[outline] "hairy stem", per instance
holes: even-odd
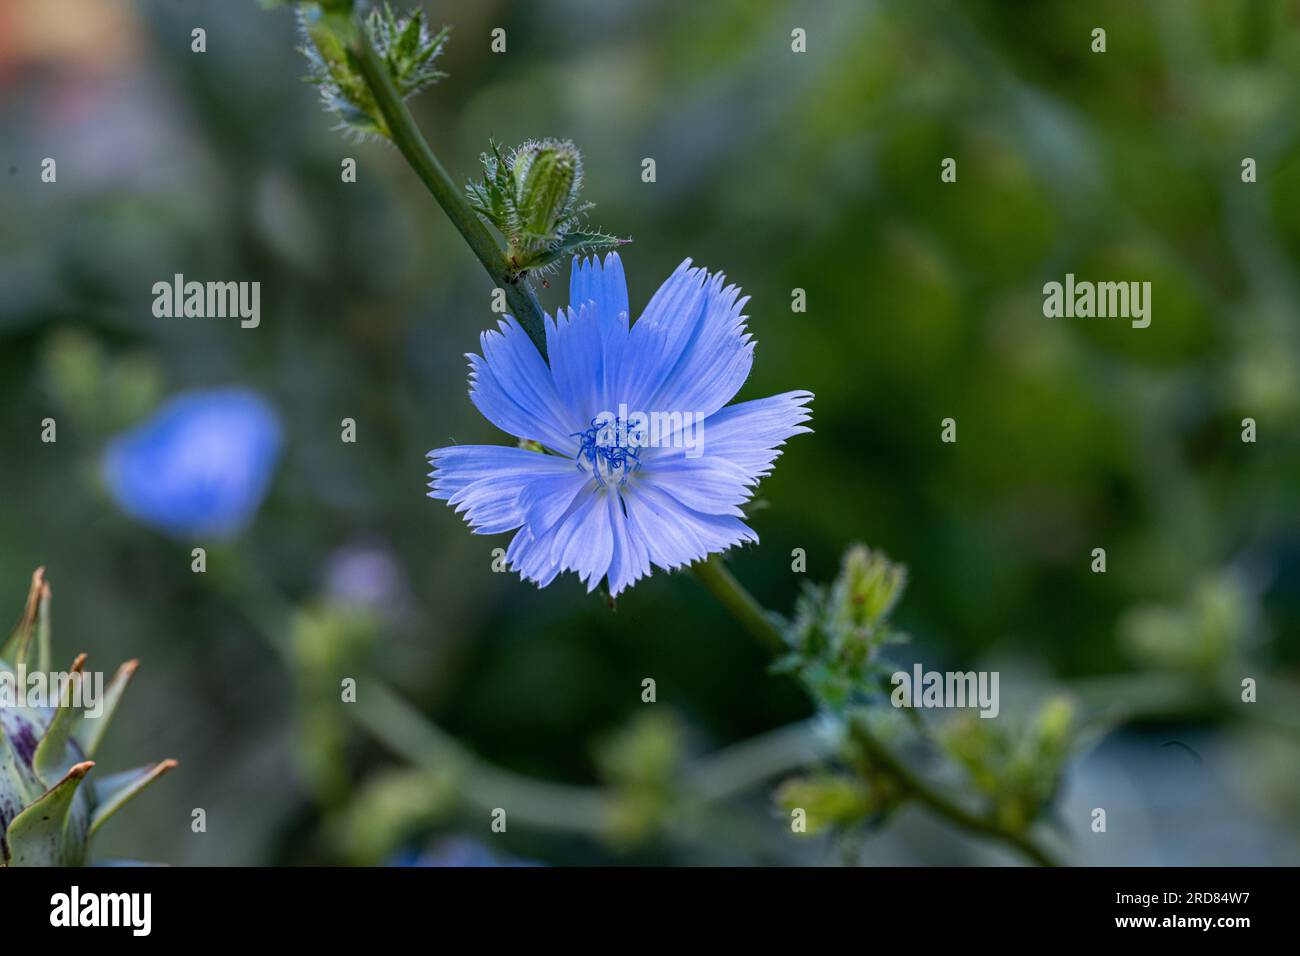
[[[450,177],[424,138],[363,29],[350,30],[348,49],[353,61],[375,100],[393,142],[447,215],[497,286],[503,289],[511,313],[525,330],[543,357],[547,356],[544,314],[538,298],[526,278],[516,277],[501,248]]]
[[[600,836],[607,834],[615,808],[616,794],[601,787],[551,783],[526,776],[490,764],[432,722],[378,680],[366,680],[351,711],[360,725],[394,753],[413,765],[457,775],[459,794],[470,807],[488,812],[497,807],[508,807],[511,817],[535,828]],[[717,803],[829,754],[830,745],[811,720],[786,726],[686,764],[686,796],[702,805]]]
[[[849,729],[850,737],[866,754],[874,767],[885,772],[898,783],[904,793],[962,829],[1006,843],[1040,866],[1058,866],[1058,862],[1026,834],[1003,827],[994,820],[974,813],[947,798],[914,773],[860,721],[851,721]]]
[[[777,623],[777,618],[760,605],[725,566],[720,556],[715,554],[690,566],[696,577],[704,586],[745,629],[752,636],[773,652],[785,649],[785,642]]]
[[[905,763],[857,722],[850,725],[850,735],[868,754],[874,764],[889,773],[909,795],[935,813],[967,831],[999,840],[1012,846],[1039,865],[1056,865],[1051,856],[1025,835],[1005,829],[992,820],[974,814],[943,796],[910,770]],[[750,634],[771,649],[783,648],[785,643],[776,623],[778,618],[762,607],[724,566],[718,555],[691,566],[697,577],[704,585]]]
[[[355,703],[345,708],[360,727],[410,765],[454,774],[459,780],[461,797],[470,808],[487,812],[497,807],[508,807],[512,818],[538,829],[582,834],[598,838],[606,836],[616,794],[600,787],[559,784],[519,774],[490,763],[410,705],[379,679],[365,678]],[[784,726],[686,763],[683,771],[684,795],[694,806],[711,807],[832,754],[837,746],[814,719]],[[254,573],[239,572],[215,577],[223,591],[292,674],[298,673],[290,632],[295,608],[263,577]]]
[[[693,794],[706,803],[717,802],[742,793],[756,785],[802,768],[822,758],[832,756],[837,748],[833,735],[821,732],[820,721],[812,718],[769,731],[688,764],[686,770],[688,787]]]
[[[1152,720],[1222,721],[1246,724],[1292,740],[1300,740],[1300,689],[1293,683],[1282,680],[1273,681],[1268,695],[1255,702],[1243,704],[1240,698],[1240,687],[1231,680],[1224,682],[1211,677],[1155,671],[1078,679],[1067,685],[1070,693],[1093,715],[1094,722],[1101,727]]]
[[[456,775],[459,779],[458,793],[470,807],[488,812],[497,807],[506,807],[513,818],[537,828],[596,834],[602,833],[610,814],[610,799],[601,789],[545,782],[494,767],[487,763],[376,680],[366,680],[352,709],[359,724],[398,755],[413,765]]]

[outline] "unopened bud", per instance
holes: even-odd
[[[845,553],[832,596],[832,612],[837,625],[853,632],[868,634],[877,630],[885,621],[900,598],[906,586],[906,568],[892,562],[880,552],[874,552],[862,545],[854,545]]]
[[[571,143],[545,143],[534,147],[531,153],[517,158],[515,172],[519,185],[519,209],[527,232],[537,237],[552,236],[563,219],[570,213],[577,194],[576,188],[581,167],[581,157]]]
[[[790,779],[781,784],[775,795],[777,805],[787,812],[800,808],[806,812],[806,833],[813,834],[830,826],[844,826],[859,822],[871,813],[875,805],[870,791],[864,782],[856,778],[840,774],[820,774]]]

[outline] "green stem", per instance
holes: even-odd
[[[424,138],[362,27],[350,31],[348,52],[379,108],[391,139],[443,210],[482,264],[493,282],[504,291],[511,313],[528,334],[544,359],[547,355],[544,314],[536,294],[526,279],[515,276],[501,248],[441,164]]]
[[[413,765],[455,775],[459,780],[458,793],[470,807],[488,812],[498,807],[505,808],[511,817],[532,827],[598,835],[606,829],[611,811],[611,799],[600,789],[539,781],[488,764],[378,681],[366,680],[360,688],[352,712],[363,727]]]
[[[923,804],[940,816],[961,828],[1008,844],[1040,866],[1056,866],[1060,865],[1051,855],[1025,834],[1005,828],[992,819],[972,812],[945,797],[914,773],[859,721],[851,721],[849,731],[851,737],[866,754],[874,768],[884,771],[897,782],[905,794]]]
[[[1270,681],[1268,694],[1256,702],[1244,703],[1239,698],[1240,689],[1233,681],[1222,682],[1210,676],[1161,672],[1142,672],[1076,680],[1068,685],[1069,692],[1092,714],[1094,723],[1103,728],[1147,720],[1221,720],[1247,724],[1293,740],[1300,739],[1300,691],[1294,684],[1280,680]],[[1247,672],[1245,667],[1227,667],[1228,672]]]
[[[459,779],[461,796],[471,808],[488,812],[497,807],[507,807],[512,818],[537,829],[584,834],[598,838],[607,835],[616,794],[597,787],[557,784],[518,774],[489,763],[406,702],[391,689],[376,679],[365,679],[355,703],[346,708],[360,726],[411,765],[450,773]],[[713,806],[767,781],[796,770],[834,752],[835,742],[819,731],[818,721],[808,720],[773,730],[715,753],[686,763],[684,773],[686,796],[700,806]],[[262,576],[242,571],[214,575],[220,586],[293,675],[299,672],[290,636],[294,608]]]
[[[728,570],[719,555],[714,554],[705,560],[693,564],[691,568],[698,580],[750,634],[769,649],[775,652],[785,649],[785,641],[777,624],[778,619],[759,604]]]
[[[705,803],[715,803],[744,792],[756,785],[802,768],[833,755],[838,748],[834,736],[822,732],[818,718],[813,718],[774,729],[695,761],[686,767],[686,776],[691,793]]]
[[[1044,865],[1057,865],[1049,854],[1024,835],[1001,827],[993,820],[976,815],[944,797],[913,773],[902,761],[858,723],[851,724],[850,733],[869,755],[875,765],[886,770],[908,794],[942,817],[968,831],[1006,842],[1035,862]],[[769,648],[782,649],[785,645],[774,615],[765,610],[726,568],[718,555],[691,566],[697,577],[748,632]]]
[[[470,807],[488,812],[497,807],[506,808],[511,817],[535,828],[604,836],[614,819],[617,795],[605,789],[540,781],[490,764],[417,711],[379,681],[367,679],[359,689],[357,702],[350,708],[360,726],[410,764],[457,776],[459,794]],[[777,729],[687,764],[685,775],[687,796],[701,805],[715,804],[828,755],[833,746],[810,720]]]

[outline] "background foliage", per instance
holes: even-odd
[[[725,272],[748,293],[758,361],[741,399],[802,387],[816,392],[814,435],[796,439],[762,488],[761,545],[734,556],[731,567],[768,606],[788,611],[803,581],[789,569],[791,548],[807,549],[809,579],[829,579],[847,542],[860,538],[909,566],[909,591],[894,620],[913,639],[901,656],[933,668],[1001,667],[1005,708],[1020,688],[1178,666],[1206,639],[1250,660],[1264,696],[1300,662],[1300,326],[1296,325],[1300,255],[1300,16],[1283,0],[1116,2],[648,2],[439,0],[425,8],[454,31],[439,64],[450,76],[413,102],[420,125],[458,181],[473,175],[485,144],[557,135],[581,146],[594,225],[636,241],[623,252],[635,311],[684,255]],[[349,862],[366,856],[330,834],[395,765],[371,737],[338,727],[300,679],[332,654],[388,676],[405,698],[493,762],[543,778],[589,783],[607,771],[610,735],[641,713],[640,680],[653,675],[679,747],[704,752],[808,715],[806,699],[688,578],[656,575],[609,608],[566,578],[542,593],[488,567],[498,540],[470,536],[450,509],[424,498],[425,452],[442,444],[499,440],[467,401],[464,358],[490,320],[488,280],[393,149],[339,137],[307,84],[292,16],[248,3],[0,0],[0,604],[18,614],[32,567],[48,565],[62,647],[87,649],[102,664],[137,655],[144,663],[105,759],[143,752],[176,755],[182,766],[104,834],[99,853],[186,863]],[[1296,739],[1182,715],[1110,736],[1075,769],[1062,811],[1085,863],[1295,862]],[[190,542],[166,539],[118,515],[98,485],[96,460],[105,440],[181,389],[229,384],[256,386],[285,419],[285,450],[268,502],[247,534],[210,552],[208,576],[190,573]],[[748,826],[686,845],[657,840],[633,848],[513,827],[495,848],[541,862],[967,862],[989,852],[914,818],[866,844],[793,839],[766,791],[734,805]],[[1081,278],[1152,280],[1153,325],[1042,318],[1040,287],[1070,270]],[[153,318],[151,285],[172,276],[262,281],[262,324]],[[419,848],[447,833],[488,840],[486,819],[452,814],[375,843]],[[258,634],[297,605],[289,668]],[[1120,807],[1107,839],[1085,833],[1088,807]],[[405,804],[438,794],[435,781],[406,779]],[[567,271],[540,295],[549,310],[566,303]],[[1089,574],[1089,551],[1107,547],[1109,573]],[[38,181],[43,156],[58,158],[58,185]],[[1108,53],[1089,53],[1089,30],[1107,27]],[[958,184],[939,183],[943,156],[958,158]],[[509,54],[490,54],[488,32],[505,27]],[[207,808],[209,833],[190,834],[189,811]],[[958,419],[958,444],[939,443],[939,421]],[[1259,183],[1240,183],[1241,157],[1259,161]],[[39,421],[58,419],[58,444],[40,444]],[[1243,416],[1259,421],[1258,444],[1239,442]],[[190,53],[191,27],[207,28],[208,53]],[[790,53],[792,27],[808,30],[808,54]],[[358,183],[340,183],[342,157],[358,159]],[[356,445],[338,441],[343,416],[358,421]],[[790,312],[792,288],[807,289],[808,312]],[[639,181],[644,156],[657,159],[657,183]],[[361,621],[329,610],[346,597]]]

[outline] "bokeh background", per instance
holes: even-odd
[[[1300,122],[1300,5],[1284,0],[1076,2],[437,0],[424,8],[455,31],[441,65],[451,75],[412,104],[421,127],[457,181],[472,175],[487,141],[566,136],[583,149],[594,223],[636,240],[624,253],[634,313],[683,256],[725,272],[747,292],[758,357],[741,399],[804,387],[816,392],[814,434],[795,439],[761,490],[760,545],[733,555],[731,568],[771,608],[788,611],[804,579],[830,578],[847,543],[861,539],[910,567],[910,586],[896,620],[914,639],[902,656],[936,668],[1002,667],[1004,711],[1022,687],[1135,688],[1124,679],[1201,660],[1260,681],[1262,700],[1300,676]],[[545,780],[593,784],[615,733],[642,714],[641,679],[651,675],[683,749],[701,754],[810,715],[810,704],[688,576],[658,574],[608,607],[567,577],[542,592],[490,567],[502,539],[471,536],[450,509],[425,497],[426,451],[450,443],[503,441],[467,401],[465,358],[490,320],[488,278],[393,148],[344,139],[308,84],[292,13],[215,0],[0,0],[0,605],[17,618],[32,568],[45,564],[55,591],[55,648],[107,669],[132,656],[144,662],[103,756],[112,770],[171,755],[182,765],[100,835],[96,855],[186,864],[285,864],[516,858],[549,863],[998,862],[1008,859],[913,814],[865,842],[793,838],[765,788],[733,801],[726,826],[632,846],[521,825],[491,837],[484,816],[441,807],[438,787],[391,778],[401,764],[379,740],[331,716],[340,664],[384,678],[409,703],[492,763]],[[1073,767],[1061,812],[1083,863],[1296,863],[1300,781],[1295,731],[1177,710],[1100,739]],[[105,442],[179,392],[232,384],[258,390],[281,416],[285,440],[265,503],[244,533],[225,544],[163,535],[126,518],[105,493],[98,465]],[[1063,276],[1153,282],[1153,324],[1042,317],[1041,286]],[[262,322],[153,318],[151,286],[172,277],[262,282]],[[1107,837],[1086,833],[1089,807],[1113,807]],[[540,294],[548,310],[566,304],[567,269]],[[940,183],[940,160],[958,159],[958,183]],[[939,442],[942,418],[958,419],[958,443]],[[1107,574],[1089,572],[1093,547],[1108,549]],[[488,51],[493,27],[507,29],[508,53]],[[207,574],[190,571],[195,546],[209,547]],[[1093,27],[1107,28],[1108,52],[1089,52]],[[358,182],[340,182],[342,158],[358,160]],[[808,53],[790,52],[792,28],[807,30]],[[641,183],[641,158],[656,158],[657,183]],[[1242,184],[1242,158],[1258,161],[1258,183]],[[807,550],[807,575],[791,572],[791,549]],[[57,184],[40,182],[45,156],[57,158]],[[1258,421],[1256,444],[1239,440],[1244,416]],[[190,52],[194,26],[207,29],[207,53]],[[40,442],[43,418],[57,419],[57,443]],[[356,444],[340,441],[342,418],[357,420]],[[207,810],[207,833],[190,832],[195,807]],[[807,290],[807,312],[791,312],[793,288]]]

